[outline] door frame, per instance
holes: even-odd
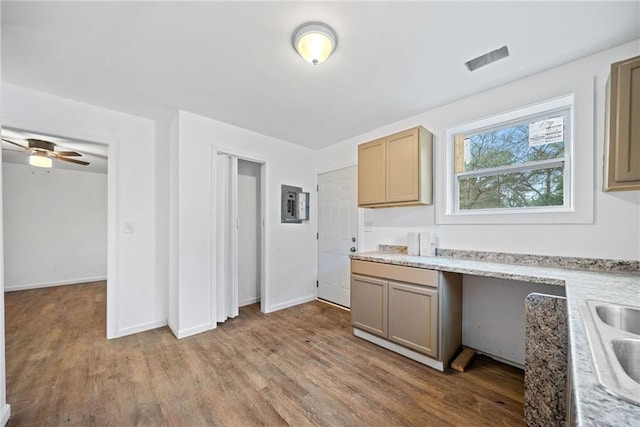
[[[79,134],[54,126],[49,126],[38,123],[14,120],[2,117],[2,127],[49,135],[55,137],[80,140],[91,143],[106,145],[108,150],[107,161],[107,262],[106,307],[106,339],[118,338],[117,323],[117,290],[118,284],[116,280],[117,276],[117,199],[117,140],[110,136],[90,133],[84,134]],[[0,174],[2,171],[2,165],[0,161]]]
[[[210,241],[211,259],[211,293],[211,324],[215,327],[217,320],[217,254],[218,214],[217,203],[218,197],[217,158],[218,154],[230,155],[238,159],[260,164],[260,204],[261,226],[260,235],[261,239],[260,246],[260,309],[263,314],[269,306],[269,284],[266,275],[267,270],[266,255],[265,251],[268,235],[266,228],[268,214],[266,193],[267,189],[267,172],[268,164],[267,160],[258,156],[221,145],[211,144],[211,183],[211,208],[210,223],[211,237]],[[237,260],[238,254],[236,250],[232,255],[234,257],[233,264],[237,267]],[[237,243],[237,228],[235,228],[236,239],[234,239]]]
[[[319,182],[318,175],[337,171],[351,167],[358,166],[357,160],[356,162],[350,162],[339,166],[321,169],[316,169],[316,188],[318,189]],[[358,245],[362,242],[363,233],[364,213],[364,209],[357,206],[357,220],[356,233]],[[318,280],[319,274],[319,267],[318,256],[316,256],[316,277]],[[330,302],[318,298],[318,289],[316,286],[316,300],[319,300],[323,302],[330,303]],[[316,251],[319,255],[319,240],[316,241]],[[320,223],[318,220],[317,232],[320,233]],[[348,309],[348,308],[336,305],[344,309]]]

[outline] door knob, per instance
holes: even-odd
[[[355,253],[357,249],[355,248],[357,247],[351,247],[350,250],[350,252]]]

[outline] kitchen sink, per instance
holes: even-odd
[[[635,334],[640,334],[640,309],[623,306],[598,304],[595,308],[597,314],[600,319],[603,322],[612,327],[618,329]]]
[[[640,307],[609,303],[598,301],[587,301],[588,310],[583,316],[599,382],[609,393],[640,406]]]
[[[627,375],[637,383],[640,383],[640,340],[628,339],[616,339],[611,342],[614,353],[619,363]]]

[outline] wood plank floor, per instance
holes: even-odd
[[[6,325],[7,400],[13,406],[9,426],[59,425],[232,426],[267,425],[374,426],[523,425],[523,372],[484,357],[477,358],[466,373],[450,371],[443,374],[352,336],[348,312],[317,301],[266,315],[255,305],[242,308],[239,316],[214,330],[178,341],[166,327],[110,341],[105,339],[105,283],[97,283],[7,293],[5,297]]]

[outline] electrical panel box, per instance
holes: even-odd
[[[303,220],[309,220],[309,193],[301,191],[303,188],[285,185],[281,185],[281,223],[302,223]]]

